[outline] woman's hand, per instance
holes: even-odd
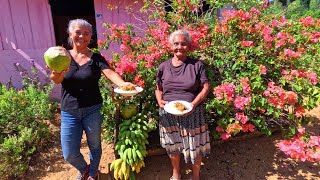
[[[124,82],[118,85],[123,86],[138,86],[130,82]]]
[[[183,115],[183,116],[187,116],[191,114],[195,111],[196,106],[192,103],[190,103],[190,104],[192,108],[193,109],[189,112]]]
[[[58,84],[62,82],[64,78],[64,75],[69,71],[69,67],[67,68],[61,72],[59,73],[53,70],[52,71],[52,72],[49,77],[54,81],[54,83]],[[46,66],[47,68],[49,67],[47,66]]]
[[[157,102],[159,103],[158,104],[161,109],[163,109],[166,103],[167,105],[168,101],[161,100]]]

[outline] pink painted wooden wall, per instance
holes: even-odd
[[[43,53],[50,47],[55,45],[54,33],[50,7],[48,0],[0,0],[0,74],[0,81],[3,85],[11,79],[13,86],[17,88],[21,88],[21,78],[19,73],[14,68],[13,63],[19,63],[29,70],[33,62],[40,72],[40,76],[43,78],[46,76],[45,65],[43,57]]]
[[[103,40],[105,39],[103,35],[102,34],[106,29],[104,28],[102,24],[105,23],[119,24],[118,25],[129,23],[135,26],[142,28],[146,28],[144,22],[139,21],[139,15],[141,19],[141,17],[145,17],[146,15],[139,12],[140,9],[143,5],[143,0],[139,0],[135,1],[131,0],[94,0],[95,9],[96,17],[96,25],[97,29],[98,39]],[[111,57],[111,53],[112,51],[116,52],[120,52],[118,44],[111,44],[108,50],[101,53],[107,56],[106,57],[110,58]],[[126,12],[125,8],[127,7],[129,6],[131,7],[133,12],[135,12],[135,15],[129,14]],[[107,7],[109,5],[118,7],[117,10],[108,10]],[[142,35],[142,31],[135,28],[136,33]]]

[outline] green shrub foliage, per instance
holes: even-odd
[[[31,83],[25,83],[23,90],[17,90],[13,88],[9,88],[4,85],[0,85],[0,157],[1,155],[0,164],[0,177],[5,178],[15,178],[21,176],[28,168],[30,159],[35,152],[45,145],[49,137],[49,132],[47,124],[42,120],[52,118],[53,112],[57,107],[57,104],[50,100],[49,95],[52,89],[52,85],[35,86],[40,83],[33,82]],[[32,82],[30,81],[23,81],[25,82]]]

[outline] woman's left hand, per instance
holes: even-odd
[[[121,86],[138,86],[130,82],[125,82],[120,85]]]
[[[118,84],[112,84],[113,88],[116,88],[124,86],[130,86],[128,85],[132,86],[136,86],[136,85],[130,82],[123,82],[123,83],[116,85]]]
[[[183,115],[183,116],[187,116],[191,114],[195,111],[196,106],[193,105],[195,104],[190,103],[192,107],[192,110],[189,112]]]

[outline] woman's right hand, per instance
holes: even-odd
[[[52,72],[49,77],[57,84],[61,83],[63,80],[65,74],[69,71],[69,67],[67,68],[61,72],[59,73],[53,70],[52,71]]]
[[[158,102],[159,107],[162,109],[164,108],[165,104],[169,103],[167,102],[169,101],[160,100],[160,102]]]

